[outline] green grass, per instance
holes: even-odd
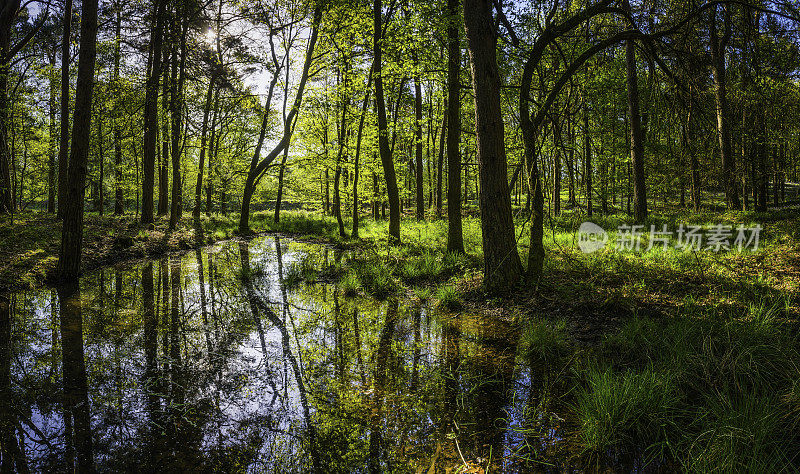
[[[459,292],[456,288],[450,285],[445,285],[438,288],[436,292],[437,306],[450,310],[458,310],[462,305]]]
[[[579,444],[591,455],[626,454],[635,456],[643,454],[648,457],[663,454],[662,446],[669,446],[677,430],[677,419],[680,412],[678,406],[679,395],[675,384],[674,375],[669,372],[647,367],[640,371],[615,372],[610,368],[591,367],[585,375],[586,387],[577,394],[574,411],[579,423]],[[625,453],[626,448],[640,450],[644,447],[644,452]]]

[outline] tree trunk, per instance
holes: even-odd
[[[634,218],[636,222],[641,223],[647,218],[647,208],[645,178],[644,161],[643,136],[639,100],[638,79],[635,54],[635,44],[633,40],[626,40],[626,66],[628,109],[630,124],[630,151],[633,170],[633,194]]]
[[[161,91],[162,89],[162,99],[161,112],[159,115],[161,145],[159,159],[159,164],[158,205],[157,212],[159,216],[167,215],[169,208],[169,172],[170,142],[170,119],[168,113],[170,109],[170,73],[171,47],[166,47],[163,52]]]
[[[122,128],[121,124],[119,103],[117,103],[114,112],[114,164],[115,196],[114,215],[121,215],[124,211],[124,196],[122,186]],[[121,38],[121,7],[118,7],[116,12],[115,35],[114,59],[113,88],[118,101],[121,92],[120,81]]]
[[[104,212],[104,194],[103,190],[104,180],[104,161],[105,154],[104,150],[103,129],[103,123],[102,104],[96,114],[97,128],[97,144],[99,167],[99,176],[97,182],[97,208],[98,214],[102,216]]]
[[[377,112],[379,152],[384,173],[389,203],[389,237],[397,243],[400,243],[400,201],[393,159],[388,140],[388,128],[382,74],[382,0],[374,0],[373,14],[374,18],[374,39],[373,43],[374,55],[375,93]]]
[[[213,188],[212,184],[212,161],[215,161],[217,154],[216,138],[217,132],[217,122],[219,111],[219,88],[216,93],[213,108],[213,112],[211,122],[211,129],[208,147],[208,160],[206,186],[206,216],[210,216],[212,208],[212,192]]]
[[[459,36],[460,25],[459,14],[460,0],[448,0],[448,26],[447,30],[448,38],[448,64],[447,83],[448,93],[446,106],[447,156],[447,197],[448,237],[447,248],[448,252],[464,253],[461,207],[461,165],[460,150],[461,114],[460,84],[461,48]]]
[[[146,85],[144,120],[144,129],[142,165],[142,199],[141,220],[142,224],[149,224],[153,222],[154,169],[158,132],[158,87],[161,74],[162,35],[164,26],[164,12],[166,4],[165,0],[156,0],[154,7],[154,26],[151,36],[149,48],[152,56],[152,63]]]
[[[447,132],[447,121],[449,113],[447,98],[445,98],[442,126],[440,135],[437,164],[436,202],[436,217],[441,219],[442,213],[443,171],[445,140],[445,136]]]
[[[590,217],[593,215],[593,211],[592,194],[593,194],[592,181],[593,170],[591,158],[591,143],[589,126],[588,103],[584,108],[584,114],[583,118],[584,126],[584,158],[585,174],[584,179],[586,190],[586,198],[587,216]]]
[[[556,122],[553,123],[554,139],[554,143],[556,148],[554,152],[553,169],[553,189],[552,193],[553,205],[553,216],[555,217],[560,215],[561,211],[561,201],[560,197],[561,191],[561,139],[560,123]]]
[[[364,99],[362,104],[362,108],[357,135],[356,144],[356,150],[354,160],[353,193],[353,206],[352,229],[351,233],[353,238],[359,238],[359,204],[358,191],[359,169],[359,161],[363,130],[364,126],[366,113],[369,101],[373,70],[372,68],[369,73]]]
[[[496,60],[497,38],[492,28],[491,3],[487,0],[464,0],[464,21],[472,67],[473,87],[475,96],[477,156],[479,165],[480,201],[484,259],[484,287],[491,293],[498,293],[510,290],[517,284],[522,272],[522,268],[516,245],[508,182],[506,157],[504,145],[504,130],[500,99],[500,78]]]
[[[715,5],[711,11],[710,37],[715,100],[717,120],[717,132],[721,157],[722,169],[722,182],[725,194],[726,206],[730,209],[739,209],[740,205],[735,176],[735,157],[732,152],[730,125],[730,114],[727,93],[725,57],[725,50],[731,34],[731,28],[728,8],[726,4],[725,9],[725,31],[722,38],[718,37],[716,16],[717,10]]]
[[[88,157],[91,126],[91,116],[96,48],[98,0],[84,0],[81,21],[81,34],[72,142],[68,171],[67,191],[64,209],[61,245],[58,266],[61,280],[77,279],[80,269],[84,207],[84,189]]]
[[[57,132],[56,121],[56,111],[57,107],[56,102],[56,88],[53,73],[52,71],[50,76],[49,101],[49,151],[48,156],[49,160],[48,167],[48,190],[47,213],[55,213],[56,193],[57,150],[56,141]],[[55,72],[56,56],[55,50],[50,57],[50,62],[51,70]]]
[[[423,153],[422,136],[422,96],[420,80],[419,76],[415,76],[415,178],[416,200],[416,217],[418,221],[424,220],[425,216],[424,192],[423,185],[423,162],[422,157]]]
[[[57,215],[59,219],[63,219],[63,208],[66,204],[67,185],[69,161],[69,136],[70,128],[69,124],[70,114],[70,56],[72,12],[72,0],[65,0],[63,29],[62,33],[61,70],[61,93],[60,132],[58,162],[58,184]]]
[[[256,149],[249,168],[243,192],[239,226],[239,232],[243,234],[249,234],[250,204],[257,185],[267,168],[290,143],[293,128],[292,124],[300,108],[305,87],[314,55],[314,50],[318,36],[318,30],[322,15],[321,8],[318,4],[314,11],[312,28],[305,57],[303,70],[300,77],[294,103],[284,122],[284,128],[281,140],[263,160],[259,161],[261,148],[263,144],[266,125],[268,120],[269,107],[275,82],[278,76],[276,71],[270,87],[262,129]]]
[[[182,181],[180,165],[182,150],[181,142],[184,101],[183,96],[184,92],[186,53],[188,30],[188,20],[183,19],[175,25],[176,32],[180,27],[181,37],[178,63],[178,55],[173,56],[171,88],[172,146],[172,186],[169,230],[175,229],[181,217],[182,211]],[[185,8],[182,8],[179,15],[182,18],[185,14]]]
[[[202,195],[202,188],[206,151],[208,124],[209,118],[213,104],[215,100],[214,96],[218,96],[218,89],[215,93],[215,75],[212,74],[206,95],[203,119],[201,127],[201,142],[197,178],[195,192],[195,199],[193,211],[193,217],[195,220],[199,219],[201,211]]]

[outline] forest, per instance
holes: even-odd
[[[787,0],[0,0],[0,472],[796,472],[800,466],[800,2]]]

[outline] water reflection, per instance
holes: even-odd
[[[232,242],[131,267],[106,270],[83,277],[79,287],[57,289],[57,303],[49,289],[22,293],[0,300],[0,434],[3,471],[32,471],[259,472],[449,472],[456,470],[525,470],[507,461],[508,421],[520,371],[515,361],[515,335],[502,323],[473,315],[443,313],[396,298],[385,301],[346,297],[335,284],[291,284],[283,279],[298,265],[320,267],[349,257],[344,251],[269,236],[248,242]]]

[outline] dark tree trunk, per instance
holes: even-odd
[[[91,126],[91,116],[96,50],[98,0],[84,0],[81,22],[81,35],[72,142],[68,171],[67,191],[64,206],[62,235],[58,266],[58,274],[62,280],[76,279],[80,271],[84,209],[84,189],[86,176]]]
[[[577,206],[575,187],[575,174],[574,163],[575,157],[574,150],[575,140],[574,127],[571,119],[568,118],[568,136],[570,147],[567,155],[568,187],[568,207],[573,208]]]
[[[717,122],[717,130],[722,166],[722,182],[725,194],[727,209],[739,209],[740,205],[735,175],[735,157],[732,152],[730,125],[730,114],[727,93],[725,57],[725,50],[731,34],[731,28],[728,8],[726,4],[725,9],[725,31],[722,38],[719,38],[717,30],[717,6],[713,7],[711,11],[710,37],[711,45],[712,69],[714,73],[714,88]]]
[[[206,186],[206,215],[210,217],[212,208],[213,185],[212,180],[212,163],[215,159],[217,155],[216,134],[217,136],[217,122],[219,111],[219,89],[215,94],[211,124],[211,129],[208,147],[208,160]]]
[[[561,212],[561,145],[560,147],[561,139],[560,125],[557,121],[553,124],[554,138],[554,143],[556,147],[554,152],[553,169],[553,191],[552,195],[553,203],[553,216],[559,216]]]
[[[97,126],[97,144],[99,167],[99,176],[97,182],[97,200],[96,205],[98,213],[102,216],[104,212],[104,166],[105,156],[103,134],[103,116],[102,111],[104,107],[100,106],[96,116]]]
[[[56,141],[57,132],[56,119],[57,105],[55,81],[51,74],[49,103],[49,151],[48,156],[49,160],[48,167],[48,190],[47,213],[55,213],[56,196],[57,184],[56,180],[57,166],[57,150]],[[50,57],[50,67],[55,72],[56,56],[55,50]]]
[[[70,114],[70,56],[72,12],[72,0],[65,0],[63,29],[62,33],[61,70],[61,102],[60,133],[58,163],[58,202],[57,215],[59,219],[63,218],[63,208],[66,204],[67,185],[69,161],[69,136],[70,128],[69,124]]]
[[[436,217],[441,218],[442,214],[443,171],[445,140],[445,136],[447,132],[447,122],[449,111],[447,99],[445,98],[444,104],[443,119],[439,142],[438,156],[437,161],[437,165],[436,202]]]
[[[373,71],[371,68],[368,78],[364,99],[362,105],[362,109],[357,133],[356,146],[354,161],[353,192],[353,206],[352,229],[351,233],[353,238],[359,238],[359,206],[360,208],[358,193],[359,169],[359,161],[363,131],[366,113],[369,101]]]
[[[584,125],[584,158],[585,174],[584,179],[586,190],[586,198],[587,216],[590,217],[593,215],[593,209],[592,196],[593,192],[592,181],[593,170],[591,158],[591,143],[589,127],[588,105],[586,105],[584,109],[584,115],[583,119]]]
[[[175,31],[180,31],[180,48],[177,55],[173,55],[171,87],[171,103],[172,131],[171,135],[172,143],[172,185],[169,229],[175,229],[181,217],[182,211],[182,181],[180,163],[182,152],[181,140],[183,124],[184,101],[183,96],[184,92],[186,53],[188,30],[188,21],[182,18],[185,14],[185,8],[181,8],[179,15],[181,19],[179,23],[176,19]]]
[[[643,136],[639,99],[638,80],[635,53],[635,42],[631,40],[626,40],[626,72],[627,82],[628,112],[630,123],[630,151],[633,170],[633,195],[634,217],[635,221],[641,223],[647,218],[647,206],[644,161]]]
[[[157,212],[159,216],[167,215],[169,208],[169,168],[170,146],[170,120],[166,113],[170,108],[170,64],[171,56],[170,47],[166,47],[163,52],[162,73],[161,87],[162,93],[162,103],[161,110],[165,112],[159,115],[161,147],[160,146],[159,164],[158,205]]]
[[[279,168],[278,182],[276,202],[275,206],[274,215],[274,222],[276,223],[280,222],[280,214],[282,203],[283,192],[284,182],[284,177],[286,164],[288,157],[288,152],[289,148],[285,147],[283,155]]]
[[[293,106],[284,121],[284,128],[281,140],[265,158],[259,161],[261,148],[263,144],[266,126],[268,122],[268,113],[274,87],[278,75],[277,70],[271,83],[261,132],[255,152],[250,164],[243,192],[239,224],[239,232],[243,234],[250,233],[249,223],[250,211],[250,204],[257,185],[267,168],[289,144],[293,129],[292,125],[301,105],[305,86],[308,79],[310,67],[314,57],[314,51],[318,36],[318,29],[322,14],[321,6],[317,5],[314,11],[312,23],[312,28],[306,53],[304,63]]]
[[[423,183],[423,162],[422,157],[423,153],[422,134],[422,96],[420,80],[419,76],[415,76],[415,81],[415,174],[416,204],[416,217],[418,221],[424,220],[425,216],[424,192]]]
[[[448,93],[446,106],[447,156],[447,197],[448,237],[447,252],[464,253],[461,207],[461,169],[460,144],[461,122],[460,116],[461,110],[460,83],[461,49],[459,34],[460,26],[459,15],[460,0],[448,0],[448,66],[447,83]]]
[[[342,111],[341,120],[338,129],[338,150],[336,158],[336,163],[334,181],[333,214],[337,221],[339,236],[345,239],[346,235],[342,218],[340,184],[342,173],[342,160],[348,135],[347,120],[347,110],[349,103],[349,98],[340,97]],[[347,86],[347,66],[345,60],[345,67],[341,74],[343,81],[342,85],[346,90]]]
[[[115,190],[115,196],[114,215],[121,215],[124,211],[124,196],[122,186],[122,129],[119,103],[114,109],[114,168]],[[114,63],[113,82],[113,89],[118,98],[121,91],[120,77],[121,41],[121,7],[119,7],[116,13],[115,32]]]
[[[144,129],[142,165],[142,199],[141,220],[143,224],[153,223],[153,206],[154,172],[158,131],[158,87],[161,74],[162,50],[165,2],[164,0],[156,0],[154,7],[154,27],[152,31],[149,48],[152,61],[146,85],[144,120]]]
[[[517,284],[522,272],[522,268],[516,245],[508,184],[507,167],[504,143],[504,130],[500,99],[500,78],[496,60],[497,38],[492,28],[491,3],[487,0],[464,0],[464,21],[472,66],[473,88],[475,96],[477,156],[479,167],[480,191],[480,203],[484,258],[484,287],[491,293],[507,292]]]
[[[389,237],[396,242],[400,243],[400,201],[393,159],[388,140],[388,128],[382,74],[382,0],[374,0],[373,14],[374,18],[374,39],[373,44],[374,54],[375,94],[377,110],[379,152],[383,169],[389,203]]]
[[[208,125],[209,118],[213,104],[215,101],[214,96],[218,95],[218,89],[215,93],[215,75],[211,76],[206,96],[203,119],[201,130],[201,142],[197,178],[195,192],[195,199],[193,211],[193,217],[195,220],[199,219],[201,211],[203,178],[205,162]]]

